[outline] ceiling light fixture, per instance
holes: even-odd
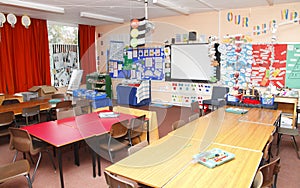
[[[64,8],[48,5],[44,4],[28,2],[17,0],[0,0],[0,4],[3,4],[8,5],[21,7],[30,9],[34,9],[44,11],[57,13],[61,13],[64,14]]]
[[[85,12],[80,12],[80,17],[86,18],[90,18],[95,19],[106,21],[120,23],[124,23],[124,19],[110,16],[103,15],[91,13]]]
[[[182,14],[188,15],[189,14],[189,10],[185,8],[170,2],[162,0],[153,0],[153,4],[167,8],[173,10]]]

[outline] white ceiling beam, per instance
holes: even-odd
[[[111,22],[120,23],[124,23],[124,19],[122,18],[120,18],[109,16],[98,14],[91,13],[87,12],[80,12],[80,17],[84,18],[88,18],[101,20]]]
[[[212,9],[216,11],[220,11],[220,9],[218,8],[216,8],[212,5],[203,0],[195,0],[197,1]]]
[[[18,0],[0,0],[0,4],[3,4],[11,6],[21,7],[30,9],[34,9],[42,11],[52,12],[55,13],[59,13],[64,14],[64,8],[54,6],[50,5],[37,3],[29,2]]]
[[[169,1],[161,0],[153,0],[153,4],[163,7],[167,8],[185,15],[188,15],[190,13],[188,9],[180,6],[176,4]]]

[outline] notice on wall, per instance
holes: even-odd
[[[287,52],[286,71],[286,87],[291,88],[300,88],[300,83],[299,85],[300,79],[300,44],[289,44],[287,47]]]

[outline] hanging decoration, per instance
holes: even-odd
[[[15,15],[11,13],[10,12],[7,16],[7,20],[8,22],[11,26],[11,27],[15,28],[14,27],[17,21],[17,19]]]
[[[23,15],[21,19],[21,22],[23,26],[24,26],[27,30],[30,25],[31,23],[30,17],[26,15]]]
[[[3,27],[3,25],[6,21],[6,18],[4,14],[0,12],[0,27]]]

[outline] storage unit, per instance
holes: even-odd
[[[88,74],[86,77],[86,88],[89,90],[95,90],[99,92],[104,92],[108,95],[106,96],[110,98],[112,97],[111,80],[111,77],[107,74],[100,74],[96,72],[94,73]]]

